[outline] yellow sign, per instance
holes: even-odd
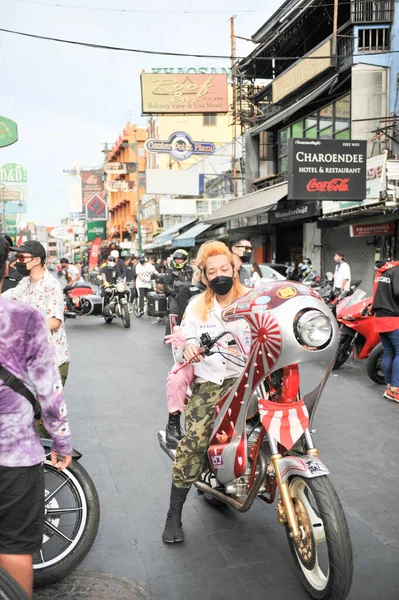
[[[288,299],[293,297],[297,295],[297,291],[295,288],[291,287],[281,287],[277,292],[277,296],[282,299]]]
[[[331,66],[331,40],[329,40],[321,46],[306,56],[300,61],[273,81],[272,88],[273,103],[277,103],[283,98],[290,94],[304,84],[318,75]],[[316,58],[318,57],[326,57],[324,58]]]
[[[141,77],[142,107],[142,114],[173,114],[224,113],[228,112],[228,95],[227,74],[185,74],[143,73]]]

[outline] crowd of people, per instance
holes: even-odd
[[[5,334],[0,339],[0,567],[11,573],[31,599],[33,578],[32,554],[40,547],[44,524],[43,450],[38,434],[53,437],[51,462],[61,470],[71,464],[71,437],[63,388],[67,380],[70,360],[64,317],[64,303],[60,284],[46,266],[46,250],[38,241],[27,241],[15,249],[7,236],[0,236],[0,280],[3,287],[0,302],[0,323]],[[249,351],[250,334],[244,319],[229,323],[228,329],[234,334],[225,340],[223,352],[209,356],[198,356],[199,339],[205,329],[216,335],[228,327],[221,318],[222,309],[262,281],[262,273],[257,263],[252,263],[250,273],[246,267],[252,259],[251,240],[233,237],[227,243],[212,240],[203,244],[194,259],[183,249],[174,250],[169,260],[149,258],[143,255],[122,257],[117,249],[110,250],[100,265],[101,282],[104,288],[120,279],[134,284],[138,294],[140,311],[144,311],[144,302],[154,276],[162,279],[164,292],[169,297],[169,312],[177,314],[177,330],[167,331],[166,342],[174,344],[177,361],[191,361],[186,369],[172,369],[167,379],[168,422],[166,429],[166,443],[177,451],[173,467],[170,505],[162,538],[167,543],[183,541],[182,510],[189,490],[202,473],[207,457],[207,448],[213,425],[215,404],[240,375],[243,365],[240,361],[237,340],[242,350]],[[373,305],[375,324],[384,346],[384,368],[387,385],[385,397],[399,402],[399,261],[382,261],[376,276]],[[334,288],[338,295],[350,289],[351,277],[350,268],[341,252],[335,254]],[[59,264],[70,288],[84,283],[82,270],[63,256]],[[185,431],[184,436],[179,418],[185,412]],[[186,392],[189,387],[192,392],[187,404]],[[28,401],[33,392],[36,402]]]

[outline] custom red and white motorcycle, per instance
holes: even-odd
[[[224,310],[222,318],[226,322],[245,318],[251,330],[252,344],[241,376],[215,406],[215,422],[208,451],[209,466],[195,485],[208,502],[228,504],[240,512],[248,511],[256,498],[272,505],[278,495],[276,510],[279,523],[286,528],[288,542],[303,584],[312,598],[319,600],[345,600],[351,587],[353,568],[351,542],[343,509],[329,477],[329,471],[320,458],[312,438],[311,423],[321,394],[335,359],[338,343],[337,323],[317,292],[302,284],[290,282],[276,282],[262,285],[239,299]],[[227,332],[212,338],[203,334],[199,352],[205,354],[218,351],[218,342]],[[161,446],[173,460],[174,452],[165,445],[165,434],[162,430],[158,435]]]

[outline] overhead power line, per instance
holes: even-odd
[[[102,49],[115,51],[128,52],[140,54],[172,56],[181,57],[226,60],[231,60],[232,56],[222,55],[200,54],[163,51],[158,51],[143,49],[121,47],[64,39],[18,31],[0,28],[0,31],[11,34],[30,38],[55,42],[80,46],[97,49]],[[294,60],[321,60],[331,58],[330,54],[325,56],[269,56],[255,57],[251,56],[239,57],[235,57],[236,60],[266,61],[275,60],[279,61]],[[399,53],[399,50],[391,50],[390,54],[395,53]],[[359,56],[366,56],[363,54],[353,54],[354,57]]]

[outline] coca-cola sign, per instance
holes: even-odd
[[[367,145],[365,141],[322,139],[318,140],[302,139],[289,139],[288,148],[288,200],[362,200],[366,198],[366,151]]]

